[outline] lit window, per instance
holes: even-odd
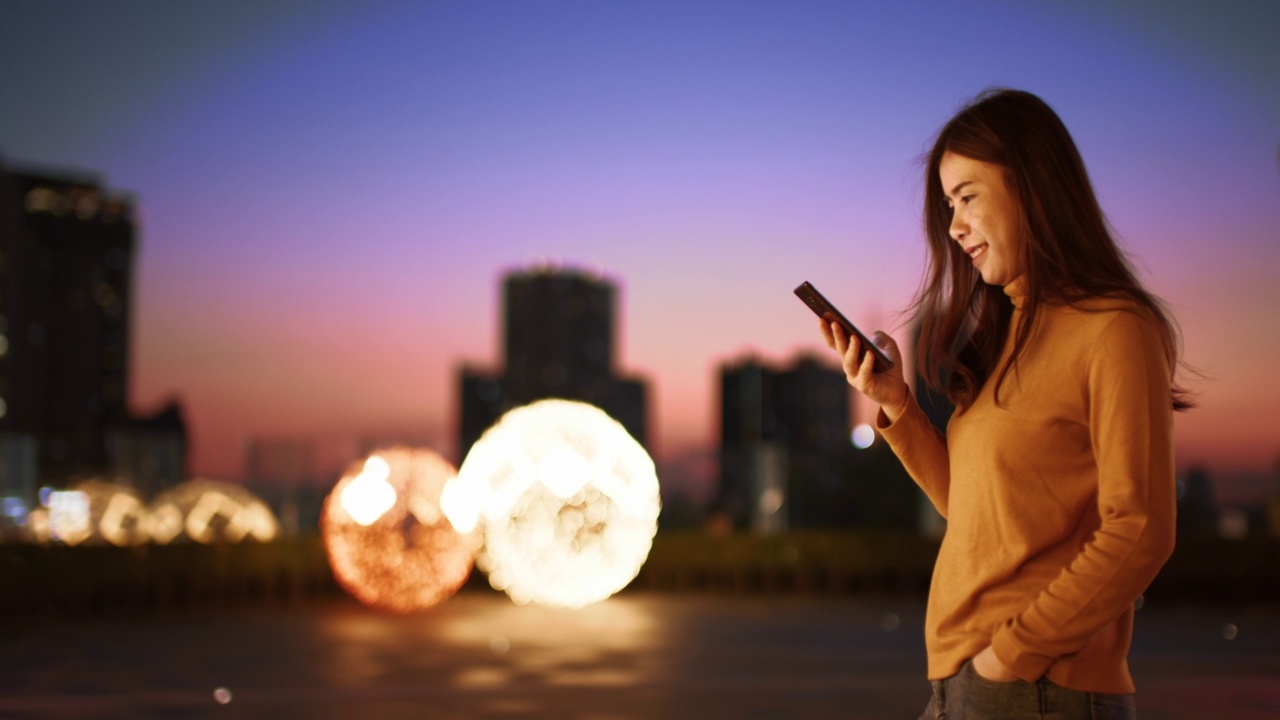
[[[40,212],[47,211],[51,208],[53,192],[49,189],[44,187],[35,187],[26,194],[25,205],[28,212]]]
[[[79,196],[75,202],[75,210],[76,214],[80,219],[85,220],[91,219],[97,214],[99,203],[96,193],[86,193]]]

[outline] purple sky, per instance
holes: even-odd
[[[145,412],[173,393],[182,396],[194,434],[194,471],[227,479],[240,476],[244,441],[251,436],[315,436],[336,463],[361,435],[415,437],[453,456],[456,364],[498,360],[498,278],[541,257],[604,270],[622,289],[620,370],[650,379],[655,453],[677,482],[694,483],[717,436],[716,364],[750,351],[777,362],[820,345],[812,319],[789,290],[808,278],[863,326],[897,329],[922,269],[919,155],[958,106],[988,85],[1011,85],[1039,93],[1059,111],[1081,147],[1108,215],[1150,286],[1170,303],[1185,332],[1186,358],[1205,375],[1186,379],[1202,393],[1200,410],[1178,417],[1179,464],[1206,463],[1223,473],[1267,474],[1280,457],[1280,385],[1273,381],[1280,261],[1280,7],[1268,2],[1101,2],[637,2],[27,2],[0,0],[0,162],[86,169],[136,196],[143,213],[135,313],[133,402]]]

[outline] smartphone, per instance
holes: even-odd
[[[864,351],[873,353],[875,357],[873,371],[877,373],[886,371],[894,366],[893,362],[869,339],[833,305],[810,283],[806,281],[794,289],[794,293],[819,317],[838,322],[843,328],[848,336],[858,338]]]

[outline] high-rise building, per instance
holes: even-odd
[[[789,450],[788,477],[790,484],[791,519],[794,527],[819,527],[839,524],[839,514],[831,501],[841,490],[845,480],[835,460],[843,453],[852,452],[851,435],[851,389],[842,368],[838,366],[830,367],[809,356],[800,356],[789,366],[778,373],[775,406],[785,433],[784,439]]]
[[[719,485],[712,509],[713,514],[737,527],[763,533],[802,529],[847,527],[917,529],[922,495],[884,440],[852,442],[851,389],[841,367],[825,365],[813,356],[801,355],[785,367],[773,366],[751,357],[721,366],[721,432]]]
[[[720,479],[716,500],[716,509],[731,518],[735,526],[753,528],[763,532],[785,531],[787,513],[790,508],[786,501],[785,447],[775,406],[776,372],[753,357],[720,367],[721,403]]]
[[[643,446],[647,435],[646,386],[643,380],[617,375],[614,356],[617,289],[613,283],[592,274],[574,270],[541,268],[510,273],[503,278],[503,370],[494,373],[468,364],[460,368],[459,460],[463,459],[473,443],[507,410],[545,398],[560,398],[587,402],[600,408],[622,424]]]
[[[132,199],[107,190],[93,177],[0,169],[0,454],[0,494],[30,494],[37,482],[55,484],[86,476],[110,473],[142,447],[121,438],[151,438],[164,428],[179,435],[179,451],[185,455],[185,435],[179,414],[177,424],[156,419],[137,421],[128,413],[129,339],[136,229]]]
[[[843,370],[823,365],[813,357],[802,356],[782,370],[750,357],[721,367],[721,474],[717,502],[719,511],[727,513],[738,527],[749,527],[760,532],[777,532],[791,528],[814,527],[835,524],[831,499],[840,492],[843,481],[838,460],[850,445],[850,393]]]
[[[104,474],[113,480],[128,482],[143,498],[151,498],[168,489],[176,486],[187,479],[186,459],[188,455],[186,425],[181,405],[177,400],[172,400],[150,416],[135,416],[127,423],[111,429],[106,436],[107,462]]]

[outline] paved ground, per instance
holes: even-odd
[[[627,594],[579,611],[516,606],[500,595],[471,591],[428,613],[404,617],[373,612],[344,599],[293,608],[70,621],[0,619],[0,718],[550,718],[621,720],[647,718],[806,718],[915,718],[927,699],[921,634],[922,606],[917,602],[828,598],[699,596]],[[1280,614],[1274,611],[1144,607],[1132,660],[1139,684],[1140,717],[1149,720],[1223,718],[1245,720],[1280,717]]]

